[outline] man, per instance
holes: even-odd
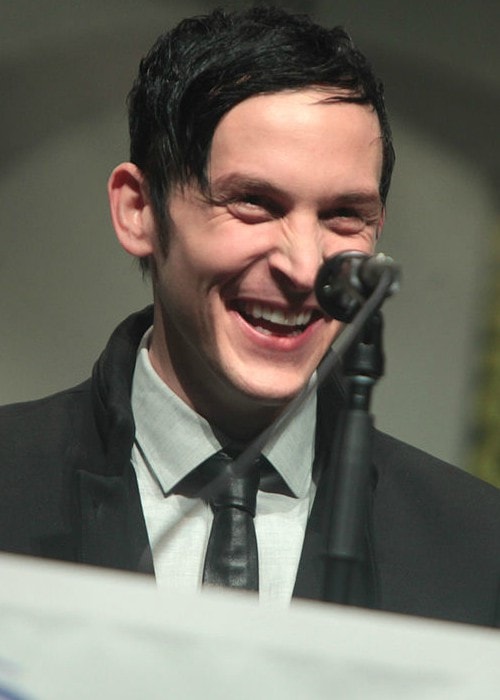
[[[151,273],[154,307],[128,318],[114,333],[87,383],[45,400],[6,408],[0,414],[1,487],[0,546],[3,550],[156,574],[158,585],[194,590],[204,581],[213,582],[207,562],[216,520],[200,486],[186,485],[213,453],[229,452],[228,463],[276,420],[303,389],[341,328],[319,308],[313,289],[322,261],[346,249],[371,254],[381,231],[394,158],[381,87],[364,58],[341,29],[327,30],[276,9],[254,9],[230,15],[220,12],[186,21],[159,39],[143,62],[130,97],[131,161],[117,166],[108,183],[113,224],[121,245]],[[374,432],[372,482],[367,506],[363,563],[356,570],[350,601],[374,608],[483,624],[495,624],[500,568],[500,497],[494,489],[391,438]],[[261,477],[254,520],[240,527],[256,531],[258,562],[249,539],[239,552],[243,561],[251,547],[252,571],[244,585],[280,605],[292,597],[324,598],[328,523],[335,467],[333,442],[343,398],[341,382],[333,375],[262,448],[267,475]]]

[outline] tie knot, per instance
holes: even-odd
[[[213,510],[229,507],[234,507],[245,510],[255,516],[256,498],[260,480],[261,461],[266,461],[265,457],[259,456],[248,464],[236,462],[237,456],[233,451],[228,455],[228,450],[224,449],[212,455],[180,481],[174,489],[174,492],[189,497],[197,497],[209,502]]]
[[[200,496],[209,502],[214,511],[229,507],[234,507],[245,510],[255,516],[256,497],[260,479],[260,458],[256,458],[250,465],[236,464],[234,453],[230,455],[227,451],[222,450],[213,455],[200,465],[199,472],[202,477],[204,484],[200,492]]]

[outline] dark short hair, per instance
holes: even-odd
[[[204,191],[207,187],[206,167],[214,131],[224,114],[250,96],[313,86],[338,88],[343,91],[342,100],[372,105],[378,116],[382,132],[383,165],[380,187],[381,198],[384,203],[388,193],[394,161],[392,138],[384,101],[382,84],[374,75],[366,58],[355,46],[346,31],[340,27],[329,29],[317,25],[306,15],[291,14],[277,7],[256,7],[240,12],[214,11],[207,15],[186,19],[169,32],[161,35],[141,62],[138,76],[128,97],[131,147],[130,159],[144,172],[159,229],[160,240],[166,247],[168,227],[167,198],[172,186],[195,180]]]

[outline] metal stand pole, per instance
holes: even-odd
[[[327,557],[325,589],[325,600],[343,604],[351,603],[351,585],[354,568],[363,561],[365,520],[371,468],[371,441],[373,422],[369,410],[373,386],[383,373],[384,361],[382,346],[382,318],[380,312],[376,312],[366,323],[361,334],[346,355],[344,369],[349,381],[349,397],[343,420],[339,454],[336,471]]]

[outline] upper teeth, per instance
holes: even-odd
[[[257,319],[261,318],[270,322],[281,325],[292,326],[302,326],[308,324],[312,316],[312,311],[306,310],[297,313],[285,311],[281,309],[275,309],[256,302],[252,303],[246,303],[244,306],[245,313],[252,316]]]

